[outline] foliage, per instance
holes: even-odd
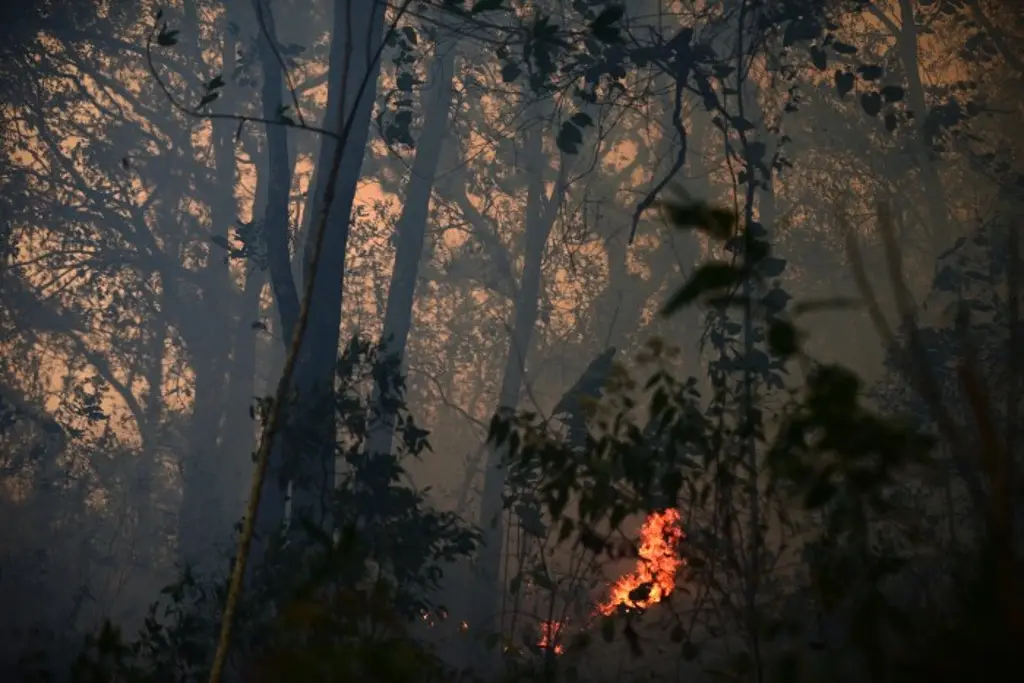
[[[528,414],[492,422],[491,438],[507,445],[513,462],[534,472],[541,501],[562,541],[573,539],[598,555],[614,552],[608,539],[630,516],[668,507],[690,513],[686,557],[690,560],[689,584],[710,585],[728,605],[742,604],[744,589],[726,577],[748,573],[750,559],[729,529],[750,524],[752,514],[768,512],[755,500],[741,504],[750,487],[749,461],[729,454],[742,453],[746,437],[753,435],[770,478],[770,486],[752,488],[754,498],[777,498],[779,520],[800,516],[817,522],[808,527],[786,526],[802,534],[809,595],[827,619],[839,619],[844,625],[846,652],[856,653],[853,666],[866,666],[876,680],[901,680],[902,675],[936,674],[937,666],[912,654],[932,637],[942,641],[963,632],[969,650],[945,660],[958,671],[989,656],[1005,661],[1012,624],[999,615],[1003,609],[981,577],[991,570],[987,554],[954,558],[955,593],[943,592],[953,608],[935,622],[931,606],[892,588],[907,581],[907,572],[922,561],[910,547],[892,547],[879,530],[908,512],[898,493],[910,480],[931,469],[934,438],[920,431],[921,424],[877,412],[862,402],[865,389],[854,373],[840,366],[816,362],[804,352],[793,320],[798,312],[826,307],[829,302],[808,302],[791,308],[790,320],[762,299],[756,305],[768,327],[768,353],[749,347],[746,355],[724,353],[711,368],[714,398],[702,404],[696,377],[680,381],[659,369],[646,384],[648,418],[657,430],[640,429],[631,415],[635,406],[618,382],[608,388],[614,400],[594,424],[583,454],[545,434],[546,426]],[[712,263],[698,268],[665,306],[668,313],[700,300],[718,316],[731,307],[746,305],[729,294],[757,274],[756,265],[771,257],[756,223],[741,234],[744,258],[735,263]],[[784,404],[770,435],[765,422],[767,395],[755,387],[774,384],[773,373],[786,371],[785,359],[798,360],[806,373],[802,385]],[[784,647],[772,680],[793,680],[812,652],[780,642]],[[759,615],[758,635],[768,643],[802,628],[792,617]],[[756,650],[745,650],[745,660],[704,664],[733,679],[768,665]],[[697,657],[696,631],[677,621],[671,639],[692,649],[686,659]],[[761,557],[759,582],[769,584],[772,553],[763,547],[750,550]],[[712,216],[707,206],[674,206],[669,216]],[[700,510],[729,506],[717,523],[705,529]],[[686,218],[676,226],[700,228],[720,234],[718,223]],[[628,618],[623,632],[634,651],[641,652],[636,629]],[[966,635],[981,622],[988,625],[984,639]],[[753,403],[743,403],[744,391],[758,391]],[[751,616],[740,608],[737,614],[739,628]],[[717,347],[728,347],[727,339],[718,331]],[[831,665],[851,666],[848,654]],[[986,543],[981,537],[974,547],[984,550]],[[714,641],[714,628],[704,636]]]
[[[354,337],[338,360],[338,389],[335,408],[340,426],[337,455],[348,464],[341,479],[332,513],[343,533],[337,542],[326,536],[309,519],[292,521],[307,533],[289,534],[285,546],[272,551],[266,569],[257,577],[243,607],[237,655],[260,681],[308,680],[315,681],[408,681],[413,673],[428,680],[431,670],[441,674],[441,664],[412,629],[425,613],[446,613],[432,600],[446,566],[472,552],[479,536],[453,513],[433,510],[422,491],[408,483],[404,462],[429,456],[429,432],[417,426],[404,404],[404,382],[399,376],[389,378],[391,408],[398,417],[399,447],[391,454],[365,454],[369,417],[369,387],[374,376],[397,373],[396,360],[381,357],[377,346]],[[208,668],[226,586],[221,578],[199,577],[187,570],[150,608],[142,628],[135,638],[125,638],[117,627],[107,621],[95,636],[90,636],[71,667],[70,680],[77,683],[117,680],[157,683],[182,683],[202,677]]]
[[[610,542],[637,514],[678,506],[687,525],[687,577],[677,592],[693,615],[657,622],[664,610],[625,610],[627,640],[632,651],[651,653],[640,632],[722,678],[765,680],[764,671],[777,663],[777,679],[796,680],[795,659],[761,651],[763,642],[806,659],[806,649],[790,646],[810,619],[791,603],[819,610],[843,633],[823,635],[814,645],[857,652],[878,680],[902,674],[971,675],[1005,630],[1005,619],[993,617],[992,603],[1009,603],[1005,579],[984,566],[979,530],[1002,518],[984,511],[987,493],[1001,490],[998,469],[977,463],[973,439],[956,457],[981,483],[980,524],[957,527],[953,543],[938,533],[962,506],[935,515],[934,465],[929,458],[936,395],[971,436],[991,439],[988,412],[1013,422],[1015,389],[1012,303],[1001,298],[1006,236],[982,230],[944,256],[936,271],[935,292],[962,299],[955,327],[904,325],[895,341],[887,340],[892,378],[869,393],[849,369],[814,361],[805,351],[798,316],[836,302],[795,302],[781,284],[791,265],[769,248],[768,231],[754,220],[754,203],[774,230],[766,200],[776,179],[793,166],[782,124],[742,104],[745,74],[763,59],[778,90],[790,88],[777,107],[791,113],[813,94],[846,113],[838,125],[884,127],[891,135],[889,163],[911,150],[921,166],[963,153],[1003,177],[1012,174],[1004,153],[993,154],[967,128],[987,109],[974,82],[920,87],[907,76],[918,67],[849,43],[837,17],[872,5],[855,0],[721,3],[665,32],[640,22],[647,10],[605,2],[521,3],[443,1],[450,17],[406,21],[387,34],[395,88],[379,111],[379,132],[396,155],[414,147],[419,60],[442,47],[448,27],[481,40],[467,53],[458,96],[480,92],[478,75],[501,113],[455,122],[494,142],[495,160],[466,177],[467,191],[478,197],[525,195],[523,173],[510,183],[519,140],[503,128],[533,96],[556,103],[551,129],[556,155],[589,155],[591,133],[606,150],[632,137],[612,116],[657,98],[677,127],[677,157],[636,209],[635,217],[654,204],[671,178],[708,150],[694,148],[722,132],[726,161],[741,163],[732,192],[748,191],[742,218],[712,205],[663,203],[664,214],[677,226],[701,229],[723,247],[722,259],[699,268],[664,306],[671,315],[703,303],[703,354],[685,358],[692,376],[679,376],[676,349],[655,340],[640,364],[657,368],[647,385],[639,388],[621,368],[582,377],[547,420],[525,414],[492,430],[514,444],[507,507],[534,550],[512,576],[510,593],[551,596],[545,616],[550,634],[556,603],[594,599],[591,560],[637,552]],[[337,449],[348,470],[332,516],[346,531],[337,545],[308,522],[292,534],[243,610],[247,625],[237,653],[267,677],[426,679],[440,670],[438,649],[417,639],[407,625],[424,611],[442,613],[429,597],[447,563],[466,554],[478,538],[454,517],[428,509],[398,459],[365,454],[368,380],[390,385],[370,345],[355,341],[346,352],[337,409],[344,427]],[[117,334],[134,315],[156,328],[178,328],[198,377],[217,383],[225,367],[198,373],[205,356],[241,356],[230,344],[204,347],[201,320],[226,321],[213,336],[233,337],[235,288],[218,293],[215,267],[178,275],[182,244],[213,243],[215,256],[265,268],[272,254],[267,233],[291,228],[255,216],[230,232],[233,206],[206,223],[158,198],[159,230],[150,231],[133,199],[121,202],[105,174],[161,189],[169,176],[186,178],[182,206],[218,194],[231,163],[189,170],[174,165],[171,152],[140,153],[153,127],[177,154],[190,148],[188,125],[147,105],[159,101],[150,84],[124,95],[147,123],[126,143],[96,134],[66,157],[46,111],[82,109],[62,91],[11,87],[43,142],[52,146],[53,180],[89,161],[87,174],[68,184],[84,208],[62,207],[57,190],[28,174],[27,208],[17,219],[31,224],[36,213],[71,214],[61,238],[72,252],[87,242],[89,287],[105,296],[116,272],[115,300],[95,317],[114,332],[112,379],[143,355],[130,334]],[[82,680],[105,679],[119,657],[122,677],[184,680],[203,676],[223,589],[186,575],[150,614],[139,640],[127,645],[110,625],[91,640],[75,671]],[[156,58],[175,89],[190,89],[199,119],[225,104],[228,88],[253,84],[252,46],[229,21],[224,53],[239,49],[237,68],[201,64],[213,43],[176,15],[153,32],[159,53]],[[902,48],[936,13],[951,16],[967,35],[964,51],[980,66],[1002,51],[999,31],[974,18],[983,3],[933,2],[911,11],[896,41]],[[542,678],[579,675],[579,655],[597,623],[579,619],[562,631],[576,633],[561,670],[534,627],[517,652],[542,661]],[[252,160],[263,154],[264,131],[233,124],[261,119],[224,115],[211,127],[223,151],[241,142]],[[67,407],[90,430],[111,424],[100,387],[84,384],[71,392]],[[97,359],[72,341],[91,327],[73,296],[46,328],[69,338],[75,354]],[[139,455],[104,441],[84,456],[108,478],[126,476],[120,464]],[[110,12],[75,60],[109,75],[100,37],[117,42],[126,31],[108,27]],[[972,355],[983,385],[1009,399],[981,410],[977,392],[964,390],[963,355]],[[907,375],[907,348],[927,358],[939,382],[932,397]],[[420,457],[427,434],[401,414],[402,454]],[[913,652],[958,652],[963,669],[928,670]],[[298,99],[261,121],[308,130]],[[496,267],[520,261],[517,255],[496,228],[489,258]],[[136,419],[147,440],[171,423],[158,409]],[[577,539],[569,582],[547,560]],[[743,640],[740,654],[726,658],[711,653],[723,632]],[[296,72],[303,46],[278,44],[282,70]],[[611,231],[586,223],[587,187],[580,236],[565,234],[566,245]],[[485,243],[484,229],[463,206],[456,212],[474,227],[466,252]],[[921,578],[931,563],[955,591],[936,591]],[[438,185],[431,220],[458,203]],[[494,325],[474,337],[500,348],[506,336]],[[63,73],[60,49],[39,62]],[[75,486],[75,510],[85,511],[86,485]],[[318,31],[308,31],[311,54],[325,50]],[[612,642],[616,619],[600,621],[601,636]],[[643,80],[648,73],[669,86],[657,95]],[[19,82],[34,69],[28,59],[10,73]],[[466,295],[476,321],[491,313]],[[491,205],[510,225],[520,219],[504,206]],[[314,136],[292,135],[302,156]],[[547,268],[561,267],[563,254],[547,251]],[[733,24],[746,52],[733,55]],[[3,179],[16,197],[27,186]],[[926,605],[927,599],[950,605],[946,613]],[[507,267],[487,274],[517,280]],[[97,237],[79,225],[105,226]],[[139,452],[149,462],[153,440]],[[77,441],[84,430],[64,428]],[[998,446],[977,452],[998,457]]]

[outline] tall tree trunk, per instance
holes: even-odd
[[[270,472],[265,480],[256,530],[264,539],[281,528],[286,518],[286,481],[292,481],[291,516],[307,516],[326,529],[329,525],[327,512],[334,488],[335,432],[333,393],[340,332],[343,277],[350,219],[368,136],[380,66],[378,56],[384,33],[384,4],[376,2],[370,8],[356,0],[336,0],[330,61],[330,77],[325,128],[336,132],[345,127],[350,131],[345,143],[320,255],[319,270],[312,287],[308,324],[293,374],[294,402],[287,407],[286,426],[271,455]],[[317,172],[311,226],[323,212],[329,173]],[[335,137],[322,137],[319,164],[331,164],[339,142]]]
[[[249,410],[253,403],[255,392],[256,353],[257,335],[251,322],[257,320],[260,312],[260,297],[267,276],[261,271],[253,271],[247,275],[241,310],[233,337],[233,350],[225,399],[225,417],[219,440],[219,451],[225,460],[223,469],[224,478],[221,492],[229,530],[242,517],[252,466],[251,458],[256,432],[256,428]]]
[[[292,166],[289,162],[288,129],[282,125],[266,125],[268,188],[263,219],[268,265],[271,276],[271,284],[280,319],[282,338],[286,348],[291,339],[299,313],[299,296],[292,273],[290,243],[289,195],[292,178]],[[262,98],[264,119],[278,120],[283,110],[284,75],[278,57],[276,45],[271,45],[270,40],[276,41],[276,23],[270,8],[263,5],[262,0],[253,0],[254,9],[262,19],[266,32],[260,39],[260,55],[263,79]]]
[[[223,384],[222,366],[209,345],[193,347],[191,364],[195,378],[193,406],[189,429],[189,441],[186,455],[182,463],[182,500],[178,520],[179,561],[184,566],[203,572],[212,568],[210,561],[215,540],[210,532],[213,526],[212,520],[218,516],[216,512],[218,496],[213,462],[216,455],[217,429],[221,403],[221,391]]]
[[[927,135],[925,126],[929,111],[920,70],[918,44],[918,31],[914,15],[914,3],[909,0],[899,0],[901,25],[896,35],[898,53],[906,74],[908,89],[908,99],[915,116],[917,131],[912,144],[921,178],[921,187],[924,192],[922,203],[926,213],[924,217],[929,224],[925,240],[934,243],[936,237],[943,241],[952,240],[955,236],[951,234],[946,203],[939,198],[945,197],[942,181],[932,157],[934,141]]]
[[[527,134],[525,150],[530,177],[527,201],[523,265],[516,296],[513,327],[500,390],[497,414],[507,417],[517,409],[525,373],[525,363],[531,348],[542,284],[542,257],[563,196],[566,158],[562,156],[559,172],[560,180],[555,185],[550,197],[546,197],[544,171],[547,165],[543,150],[543,126],[535,125]],[[500,572],[504,541],[504,530],[502,525],[503,499],[506,485],[505,448],[489,448],[485,470],[480,515],[484,544],[479,562],[480,582],[474,602],[474,624],[480,627],[500,626],[501,603],[505,593]]]
[[[225,512],[221,503],[222,459],[217,443],[224,412],[223,392],[231,347],[230,342],[235,324],[231,302],[236,293],[224,255],[213,250],[203,270],[202,323],[189,326],[188,341],[195,380],[194,395],[187,457],[183,463],[183,499],[179,519],[179,558],[182,564],[204,572],[215,568],[216,545],[229,540],[229,524],[225,530]],[[211,200],[212,236],[227,238],[236,219],[237,203],[235,198],[236,162],[233,140],[235,128],[230,120],[214,120],[212,126],[215,173],[215,195]],[[235,57],[235,40],[226,36],[221,51],[222,64],[231,64]]]
[[[452,45],[443,42],[436,45],[431,71],[430,87],[425,91],[423,102],[426,112],[400,218],[396,227],[397,242],[395,258],[381,337],[384,356],[397,361],[399,376],[404,377],[407,363],[406,348],[412,322],[415,290],[423,253],[433,184],[447,132],[452,101],[455,53]],[[371,430],[368,448],[370,453],[390,453],[396,420],[395,390],[393,386],[382,385],[382,380],[389,384],[395,379],[391,373],[386,377],[378,376],[373,396],[377,421]]]
[[[896,38],[898,51],[907,79],[907,95],[918,129],[913,137],[912,144],[921,176],[922,202],[926,214],[923,218],[928,222],[926,240],[916,240],[914,246],[922,244],[941,244],[952,239],[954,230],[950,223],[947,203],[942,200],[946,195],[938,168],[932,157],[935,141],[927,134],[925,126],[929,111],[923,82],[920,73],[917,24],[914,18],[914,4],[908,0],[899,0],[901,26],[891,28]],[[964,481],[967,487],[972,505],[971,513],[979,520],[986,498],[979,471],[971,458],[951,445],[949,452],[953,467]],[[872,8],[878,16],[879,8]]]

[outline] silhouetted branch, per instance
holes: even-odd
[[[675,81],[674,106],[672,117],[673,126],[680,138],[680,147],[670,169],[665,175],[648,193],[637,206],[634,212],[630,232],[627,243],[632,244],[634,240],[639,221],[644,212],[654,205],[659,194],[684,166],[687,150],[687,134],[682,122],[682,105],[684,89],[689,78],[690,68],[690,48],[689,41],[692,34],[692,29],[689,34],[683,33],[671,41],[680,47],[676,57],[677,64],[674,76]],[[685,46],[682,42],[685,37]]]
[[[174,108],[190,117],[203,120],[228,120],[238,122],[240,130],[245,123],[258,123],[266,125],[276,125],[299,129],[327,136],[341,143],[343,138],[338,133],[322,128],[294,122],[284,119],[272,120],[261,117],[230,113],[224,113],[204,112],[199,110],[208,102],[203,101],[199,107],[190,107],[180,102],[173,94],[160,77],[154,63],[152,50],[154,38],[168,35],[160,26],[160,17],[162,16],[159,12],[147,37],[145,49],[145,56],[148,69],[160,89]],[[280,55],[272,44],[276,55]],[[292,94],[298,99],[292,87]],[[168,44],[173,45],[174,41]],[[388,30],[393,30],[393,26]]]

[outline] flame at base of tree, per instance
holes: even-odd
[[[609,616],[622,607],[631,610],[644,610],[664,600],[674,589],[677,574],[684,564],[678,548],[685,536],[682,526],[680,513],[675,508],[649,514],[639,533],[638,558],[634,570],[618,579],[610,588],[608,598],[597,606],[593,616]],[[538,646],[542,649],[554,649],[555,654],[562,654],[565,648],[559,641],[559,637],[564,631],[564,622],[544,622],[540,626],[541,637]]]

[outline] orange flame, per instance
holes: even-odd
[[[683,563],[678,551],[678,543],[684,538],[679,511],[668,509],[648,516],[641,529],[637,564],[634,570],[621,578],[611,587],[609,598],[597,608],[602,615],[612,614],[620,605],[633,609],[645,609],[663,600],[674,589],[676,575]]]
[[[595,613],[606,616],[613,613],[621,606],[631,609],[645,609],[664,600],[674,590],[677,572],[685,562],[679,555],[678,545],[685,537],[679,512],[675,508],[649,514],[641,528],[637,562],[634,570],[618,579],[610,589],[608,599],[597,606]],[[540,626],[541,637],[538,646],[543,649],[553,648],[556,654],[564,653],[564,646],[558,642],[565,623],[544,621]]]

